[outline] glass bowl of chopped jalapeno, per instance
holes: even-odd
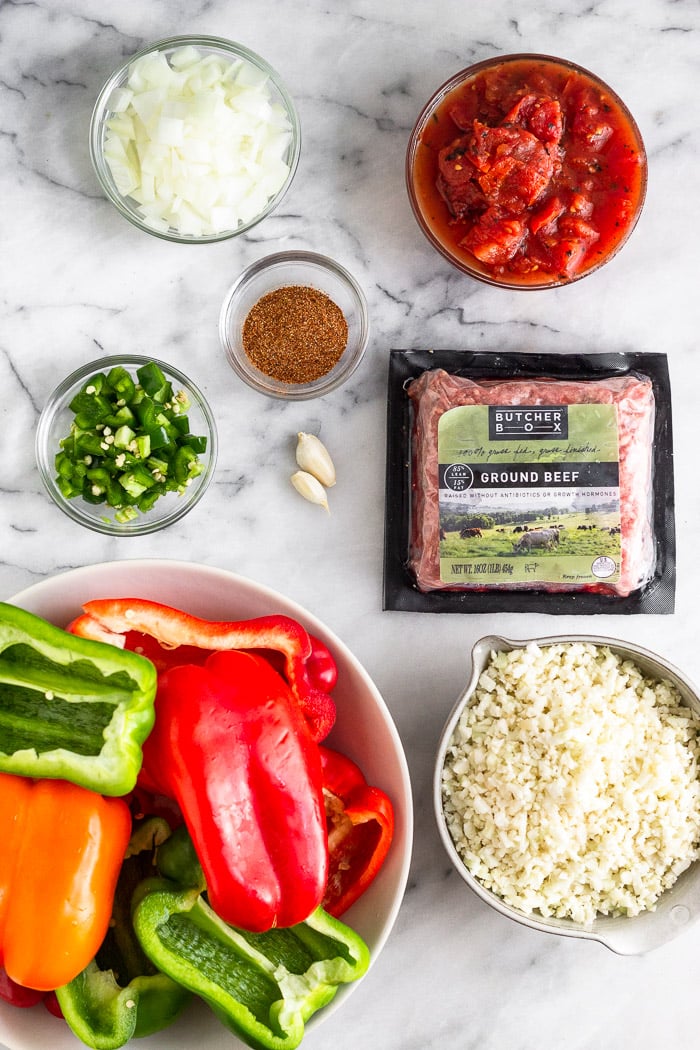
[[[119,355],[90,362],[68,376],[54,390],[41,413],[36,435],[36,457],[40,475],[51,498],[73,520],[98,532],[121,536],[152,533],[180,519],[200,501],[211,479],[217,456],[216,424],[203,394],[184,374],[162,361],[136,355]]]

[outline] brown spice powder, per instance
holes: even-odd
[[[343,312],[326,294],[314,288],[305,286],[284,286],[264,295],[250,310],[244,322],[242,334],[243,348],[251,363],[263,373],[281,382],[293,384],[308,383],[328,373],[340,358],[347,344],[348,326]]]

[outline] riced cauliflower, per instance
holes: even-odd
[[[598,915],[635,915],[654,906],[658,898],[700,854],[700,784],[698,778],[700,718],[685,705],[672,682],[647,679],[636,664],[592,643],[558,643],[539,648],[535,643],[509,652],[494,652],[456,726],[446,753],[442,779],[443,807],[448,830],[467,869],[478,881],[518,910],[589,923]]]

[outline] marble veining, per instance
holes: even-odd
[[[171,558],[225,567],[280,590],[323,619],[362,660],[387,700],[404,743],[414,785],[416,820],[413,865],[404,903],[389,943],[347,1006],[306,1038],[308,1050],[379,1047],[383,1050],[646,1050],[695,1048],[698,1030],[695,986],[700,926],[644,958],[619,958],[599,945],[541,935],[496,916],[464,888],[445,857],[431,816],[432,759],[440,729],[467,676],[469,648],[476,638],[493,630],[519,637],[575,628],[618,635],[659,650],[700,680],[697,449],[698,309],[696,220],[700,150],[695,103],[700,85],[700,7],[696,0],[541,0],[535,5],[509,0],[303,0],[214,0],[124,4],[113,0],[0,1],[0,446],[0,597],[73,567],[114,559]],[[431,346],[564,352],[639,350],[668,353],[673,387],[679,572],[676,616],[657,617],[432,616],[381,612],[386,375],[389,348]],[[404,155],[410,129],[425,101],[444,80],[473,61],[514,50],[560,55],[593,69],[622,95],[639,122],[651,165],[646,206],[631,241],[607,268],[570,288],[532,293],[500,291],[468,281],[435,253],[413,220],[404,187]],[[198,31],[236,39],[265,56],[282,74],[299,107],[303,150],[296,179],[281,206],[263,224],[238,239],[198,249],[167,244],[132,229],[102,196],[88,161],[87,132],[93,101],[111,69],[149,40]],[[86,360],[126,350],[161,356],[192,376],[209,398],[219,426],[220,461],[208,496],[180,524],[156,536],[117,541],[81,530],[47,500],[35,467],[32,439],[41,407],[58,380]],[[285,405],[262,398],[239,383],[218,348],[218,309],[229,285],[247,263],[282,248],[307,248],[330,254],[354,273],[368,295],[372,332],[366,359],[349,384],[320,401]],[[295,433],[302,428],[318,434],[334,454],[339,480],[331,495],[331,517],[301,500],[289,485]]]

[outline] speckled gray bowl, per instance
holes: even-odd
[[[491,653],[523,648],[534,642],[541,646],[570,642],[586,642],[607,647],[624,658],[630,658],[648,677],[670,680],[678,689],[685,703],[700,715],[700,695],[695,685],[676,667],[661,657],[637,645],[611,638],[589,635],[563,635],[523,640],[511,640],[497,636],[486,636],[476,642],[472,651],[472,673],[469,681],[447,720],[440,739],[435,766],[433,790],[436,819],[443,844],[459,875],[478,896],[499,913],[533,929],[548,933],[597,941],[622,956],[643,954],[671,940],[700,918],[700,861],[694,862],[660,898],[654,911],[646,911],[634,917],[599,916],[590,924],[523,913],[483,886],[466,868],[449,833],[443,810],[441,779],[447,751],[453,732],[465,706],[470,703],[479,678],[489,661]]]

